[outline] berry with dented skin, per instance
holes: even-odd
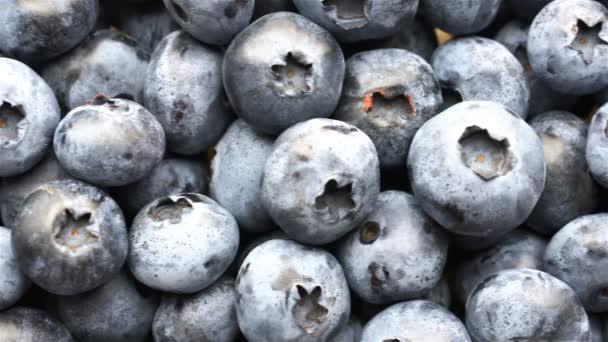
[[[74,342],[74,340],[65,326],[60,322],[50,316],[43,310],[20,306],[0,313],[0,340],[6,342],[21,342],[25,341],[32,342],[45,342],[49,341],[58,342]]]
[[[54,151],[62,166],[73,176],[91,183],[103,186],[121,186],[139,181],[146,177],[162,160],[165,150],[165,134],[160,123],[144,108],[135,102],[116,98],[112,100],[100,94],[89,101],[87,105],[78,107],[66,115],[57,127],[54,139]]]
[[[236,283],[237,297],[236,308],[239,327],[249,341],[281,342],[286,341],[311,341],[327,342],[347,324],[350,314],[350,293],[340,264],[331,254],[321,249],[308,247],[289,240],[272,240],[262,244],[250,252],[239,271]]]
[[[589,166],[589,170],[595,180],[604,188],[608,188],[608,104],[606,104],[595,113],[589,126],[587,138],[586,152],[586,159]]]
[[[60,295],[74,295],[88,291],[105,283],[118,273],[126,258],[128,245],[126,228],[123,216],[118,206],[107,194],[96,188],[79,181],[63,180],[48,183],[40,187],[27,198],[17,219],[17,224],[12,231],[12,245],[20,269],[34,282],[48,292]]]
[[[249,26],[234,39],[227,50],[223,63],[223,79],[226,92],[236,114],[257,130],[264,133],[277,135],[292,125],[312,118],[329,117],[336,108],[341,94],[344,75],[344,58],[339,45],[329,33],[304,17],[295,13],[281,12],[264,16]]]
[[[7,177],[19,175],[30,169],[44,157],[50,147],[55,129],[60,119],[60,110],[56,99],[50,87],[43,81],[41,77],[26,65],[16,60],[0,57],[0,118],[0,177]]]
[[[496,236],[514,229],[524,222],[535,206],[544,188],[546,171],[541,140],[532,128],[518,116],[498,103],[479,101],[471,101],[457,104],[426,122],[418,131],[412,143],[407,164],[412,189],[418,201],[426,212],[443,227],[456,234],[475,236]]]
[[[490,25],[498,13],[502,0],[421,0],[420,8],[424,11],[424,15],[433,26],[455,35],[468,35],[478,33]]]
[[[184,31],[177,31],[170,34],[161,41],[154,52],[146,74],[144,100],[146,108],[159,120],[165,130],[168,150],[179,154],[194,155],[206,150],[217,142],[233,118],[227,106],[223,90],[221,69],[223,54],[218,48],[209,47],[201,44]]]
[[[22,271],[18,268],[16,259],[11,246],[11,230],[7,228],[0,226],[0,311],[7,309],[16,303],[25,293],[29,289],[31,282]]]
[[[377,152],[369,137],[352,125],[332,119],[312,119],[289,128],[275,141],[273,150],[266,163],[262,186],[262,200],[267,211],[278,225],[292,238],[301,242],[315,245],[328,243],[336,240],[361,223],[372,210],[380,189],[380,176]]]

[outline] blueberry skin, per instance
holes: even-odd
[[[223,276],[213,284],[200,292],[190,295],[175,295],[167,294],[163,295],[160,305],[154,317],[153,332],[155,342],[174,342],[201,341],[230,342],[234,341],[239,332],[235,308],[236,296],[234,278]]]
[[[164,3],[173,19],[186,31],[194,37],[204,43],[215,45],[225,45],[229,43],[235,35],[245,28],[249,23],[253,14],[255,0],[217,0],[209,1],[187,0],[163,0]]]
[[[537,115],[550,110],[569,110],[574,106],[578,98],[577,96],[568,95],[562,94],[554,90],[536,76],[529,63],[527,51],[529,24],[522,21],[516,20],[510,22],[501,28],[494,39],[505,46],[518,60],[524,68],[525,75],[528,81],[530,92],[528,115],[528,120]]]
[[[532,20],[543,8],[553,0],[528,0],[524,1],[518,0],[507,0],[510,10],[516,15],[520,17],[528,20]]]
[[[453,314],[445,308],[427,300],[413,300],[392,305],[378,314],[364,326],[362,334],[361,342],[394,341],[422,341],[428,339],[430,335],[446,341],[457,342],[470,342],[471,340],[463,323]]]
[[[103,96],[97,96],[86,105],[78,107],[66,115],[57,127],[54,139],[54,151],[62,166],[73,176],[91,183],[103,186],[121,186],[142,180],[161,162],[165,151],[165,134],[161,125],[146,109],[133,101],[118,99],[109,99]]]
[[[600,108],[594,115],[589,127],[587,138],[586,153],[586,159],[589,166],[589,170],[595,180],[604,188],[608,188],[608,104]]]
[[[273,219],[291,238],[304,243],[318,245],[335,241],[362,222],[373,209],[373,205],[379,193],[380,179],[378,159],[376,150],[371,140],[361,131],[352,125],[332,119],[313,119],[289,128],[275,142],[273,150],[266,162],[262,186],[262,202]]]
[[[281,342],[286,341],[311,341],[328,342],[347,324],[350,314],[350,293],[341,267],[336,259],[329,253],[321,249],[305,246],[291,240],[272,240],[264,243],[256,248],[248,255],[239,271],[236,283],[237,297],[236,308],[239,327],[246,338],[251,341]]]
[[[498,103],[479,101],[471,101],[457,104],[426,122],[414,137],[407,163],[409,176],[413,192],[424,210],[443,227],[456,234],[481,237],[499,235],[514,229],[524,222],[536,204],[543,190],[546,170],[541,140],[531,127],[515,114]]]
[[[46,291],[59,295],[75,295],[92,289],[105,283],[118,273],[126,258],[128,245],[126,228],[123,216],[118,206],[107,194],[96,188],[78,181],[64,180],[47,183],[40,187],[27,198],[17,219],[17,224],[12,231],[12,246],[20,269],[34,282]]]
[[[566,225],[553,236],[547,247],[544,257],[544,266],[547,272],[569,284],[581,300],[587,311],[592,312],[603,312],[608,311],[608,296],[606,295],[608,286],[608,226],[607,222],[608,214],[602,213],[579,217]]]
[[[173,152],[188,155],[198,154],[215,144],[234,118],[227,107],[222,86],[222,78],[221,69],[223,54],[218,48],[209,47],[201,44],[184,31],[177,31],[170,34],[161,41],[153,54],[146,74],[144,102],[145,106],[161,123],[166,133],[168,149]]]
[[[293,0],[299,12],[327,30],[342,42],[354,42],[366,40],[384,38],[397,33],[413,20],[418,8],[419,0],[378,0],[356,1],[341,1]]]
[[[11,230],[7,228],[0,226],[0,311],[7,309],[16,303],[25,293],[29,289],[31,282],[19,268],[18,268],[16,259],[11,246]]]
[[[453,286],[455,294],[461,303],[465,303],[469,295],[475,287],[475,286],[488,277],[500,271],[510,269],[519,269],[523,268],[530,269],[543,270],[543,256],[548,242],[545,238],[522,229],[516,229],[503,237],[501,241],[489,249],[472,254],[461,261],[454,270],[454,277]]]
[[[421,0],[420,8],[424,11],[424,15],[433,26],[455,35],[466,35],[478,33],[490,25],[498,13],[502,0]]]
[[[344,270],[349,286],[360,298],[369,303],[380,304],[388,304],[410,299],[419,298],[426,294],[439,282],[447,259],[448,245],[447,234],[423,212],[412,195],[398,191],[381,192],[376,201],[374,210],[359,227],[348,234],[339,244],[337,256]],[[409,240],[407,244],[402,243]]]
[[[113,193],[117,201],[128,216],[134,216],[146,205],[159,198],[182,193],[207,193],[209,170],[199,161],[177,158],[163,159],[142,181],[125,186],[113,189]]]
[[[233,123],[215,147],[216,153],[211,163],[212,174],[210,182],[210,196],[235,216],[240,228],[247,232],[258,233],[266,232],[274,227],[272,220],[261,202],[261,191],[263,174],[266,162],[272,151],[274,139],[269,136],[256,133],[247,123],[239,119]]]
[[[598,2],[589,0],[557,0],[544,7],[533,21],[529,31],[528,48],[529,61],[536,75],[554,89],[565,94],[581,95],[594,93],[608,86],[608,25],[601,25],[608,22],[608,9]]]
[[[438,80],[444,88],[458,92],[464,101],[491,101],[503,104],[521,117],[525,119],[528,113],[528,107],[530,92],[524,70],[522,66],[509,50],[499,43],[490,39],[478,37],[468,37],[451,40],[435,50],[431,64]]]
[[[232,265],[231,264],[231,269],[235,269],[234,273],[236,274],[243,264],[243,262],[249,253],[254,249],[265,242],[271,240],[280,239],[289,240],[288,236],[283,231],[279,229],[275,229],[268,232],[264,234],[260,235],[255,238],[251,240],[240,249]]]
[[[543,143],[547,172],[545,187],[539,200],[527,221],[527,225],[538,232],[548,235],[552,235],[575,218],[595,212],[599,202],[599,188],[590,175],[585,155],[585,151],[587,139],[587,124],[581,119],[572,113],[557,111],[544,113],[534,118],[530,123],[531,127],[538,133]]]
[[[165,197],[158,199],[144,207],[134,220],[129,233],[129,252],[128,263],[131,271],[138,280],[151,288],[172,293],[193,293],[204,289],[220,277],[234,259],[239,245],[239,233],[236,221],[228,211],[206,196],[191,193]]]
[[[11,228],[16,224],[15,220],[24,201],[38,187],[48,182],[67,179],[73,179],[62,167],[54,155],[51,150],[45,158],[33,168],[25,173],[17,176],[0,179],[0,213],[2,220],[7,227]]]
[[[499,272],[487,278],[476,286],[469,298],[466,305],[466,325],[473,340],[481,342],[490,341],[525,340],[532,341],[536,340],[567,341],[590,341],[590,327],[588,317],[573,290],[564,282],[542,271],[527,269],[513,269]]]
[[[93,28],[99,14],[99,5],[97,0],[58,0],[36,1],[8,0],[3,2],[3,9],[0,14],[0,43],[0,50],[8,57],[16,58],[25,62],[42,62],[61,55],[79,44]]]
[[[25,307],[16,307],[0,313],[0,340],[7,342],[20,342],[24,341],[33,342],[46,342],[50,341],[57,342],[73,342],[74,340],[65,326],[42,310]]]
[[[44,157],[50,147],[54,131],[60,120],[60,110],[56,99],[50,87],[43,81],[41,77],[26,65],[16,60],[0,57],[0,87],[0,177],[7,177],[19,175],[30,169]]]
[[[237,114],[255,129],[264,133],[276,135],[296,123],[319,117],[329,117],[337,106],[341,94],[345,68],[344,57],[339,45],[329,33],[304,17],[295,13],[281,12],[264,16],[243,30],[231,43],[225,55],[222,68],[224,85],[228,97]]]
[[[428,119],[437,114],[442,103],[441,89],[430,65],[416,54],[400,49],[379,49],[355,54],[347,60],[344,86],[340,103],[333,117],[356,126],[369,136],[375,145],[382,168],[393,169],[400,168],[406,160],[410,145],[415,133]]]
[[[46,64],[42,70],[41,75],[53,90],[62,108],[66,113],[85,104],[87,100],[99,94],[105,94],[110,97],[121,97],[141,103],[143,99],[144,75],[148,65],[149,55],[140,48],[135,41],[125,34],[115,30],[101,30],[92,34],[78,47],[61,57]]]
[[[106,341],[119,342],[128,342],[145,341],[149,333],[158,304],[157,296],[151,292],[140,292],[132,277],[123,271],[118,274],[109,282],[91,291],[75,296],[61,296],[57,298],[57,307],[59,316],[75,338],[82,342],[102,342]]]

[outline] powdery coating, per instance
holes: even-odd
[[[3,8],[0,12],[0,39],[2,43],[0,49],[6,56],[30,62],[42,62],[61,55],[80,43],[93,28],[99,13],[99,5],[97,0],[6,0],[2,4]]]
[[[293,0],[294,4],[302,14],[329,31],[339,40],[345,42],[355,42],[365,40],[384,38],[397,33],[413,21],[418,8],[419,0],[297,0]]]
[[[78,181],[64,180],[47,183],[40,187],[27,198],[17,219],[18,223],[12,231],[12,246],[20,269],[34,282],[48,292],[59,295],[75,295],[92,289],[105,283],[118,273],[126,258],[128,245],[126,228],[123,216],[118,206],[107,194],[96,188]]]
[[[358,225],[373,209],[373,205],[379,193],[380,179],[377,152],[371,140],[362,132],[354,126],[333,119],[314,119],[293,126],[286,131],[275,141],[274,148],[266,163],[262,187],[262,200],[267,211],[278,225],[292,238],[304,243],[313,244],[325,244],[336,240]]]
[[[51,317],[43,310],[24,307],[16,307],[0,313],[0,340],[6,342],[19,342],[23,341],[40,342],[52,341],[55,342],[72,342],[74,341],[66,327],[62,325],[59,321]]]
[[[0,310],[4,310],[15,304],[25,293],[30,286],[30,280],[19,270],[11,244],[11,230],[7,228],[0,226]]]
[[[527,220],[527,225],[537,231],[547,235],[552,235],[575,218],[595,212],[599,202],[599,188],[591,177],[585,156],[585,152],[587,136],[587,124],[576,115],[566,112],[553,111],[542,114],[534,118],[530,123],[531,127],[539,134],[543,143],[547,172],[545,188],[537,204]]]
[[[223,78],[225,90],[236,113],[256,130],[270,134],[278,134],[294,124],[313,118],[330,116],[337,106],[342,89],[344,73],[344,58],[339,45],[327,31],[298,14],[282,12],[268,15],[251,24],[234,39],[227,50],[223,63]]]
[[[259,233],[267,231],[275,226],[261,201],[261,194],[262,180],[267,159],[273,150],[274,138],[254,132],[244,121],[239,119],[232,124],[216,146],[216,153],[211,163],[212,174],[210,182],[210,196],[234,215],[241,229],[250,232]]]
[[[30,169],[44,157],[50,146],[54,131],[60,119],[60,110],[55,97],[52,91],[42,78],[26,65],[16,60],[0,57],[0,118],[0,170],[0,177],[6,177],[18,175]],[[1,10],[0,17],[5,14],[5,10]]]
[[[145,341],[151,328],[153,319],[158,303],[157,296],[149,290],[139,292],[142,287],[134,281],[124,270],[118,274],[109,282],[91,291],[75,296],[61,296],[57,298],[57,307],[58,315],[73,335],[81,342],[132,342]]]
[[[149,53],[153,52],[158,44],[164,37],[180,28],[173,20],[164,6],[159,3],[159,6],[145,6],[133,5],[121,6],[112,17],[116,19],[115,23],[119,29],[134,39],[142,49]],[[156,2],[152,0],[142,0],[145,1]]]
[[[240,329],[248,340],[253,341],[281,342],[285,341],[320,342],[329,342],[349,321],[351,299],[347,283],[340,265],[331,254],[323,250],[305,246],[289,240],[271,240],[257,247],[248,255],[239,271],[236,284],[237,296],[236,310]]]
[[[145,108],[134,102],[120,99],[109,99],[102,96],[94,98],[89,104],[76,108],[65,116],[58,126],[54,138],[54,151],[62,166],[71,174],[77,178],[96,184],[104,186],[120,186],[139,181],[146,177],[162,159],[165,151],[165,134],[161,125]]]
[[[176,31],[167,36],[160,42],[152,56],[145,80],[145,106],[161,123],[166,133],[168,149],[172,152],[189,155],[200,153],[215,144],[233,119],[226,102],[223,91],[221,69],[223,54],[220,49],[204,46],[183,31]]]
[[[206,166],[201,162],[194,160],[172,158],[162,160],[142,181],[125,186],[113,189],[113,193],[126,214],[134,216],[146,205],[159,198],[182,193],[199,193],[204,194],[207,190],[209,172]]]
[[[205,1],[193,0],[163,0],[164,3],[173,19],[186,31],[197,39],[204,43],[216,45],[225,45],[229,43],[233,37],[247,26],[253,14],[255,0],[209,0]]]
[[[234,341],[239,332],[235,308],[236,296],[234,285],[234,279],[224,276],[210,286],[200,292],[190,295],[177,295],[165,294],[155,315],[153,327],[154,341],[159,342],[188,341],[201,341],[230,342]]]
[[[543,270],[543,257],[548,241],[544,238],[522,229],[516,229],[503,237],[501,241],[489,249],[473,254],[469,257],[463,259],[454,271],[454,278],[453,285],[454,291],[457,297],[462,303],[466,303],[467,298],[476,285],[491,275],[503,270],[510,269],[523,269],[521,268]]]
[[[589,170],[593,177],[599,184],[605,188],[608,188],[608,104],[600,108],[594,115],[588,131],[586,150],[586,159],[589,166]]]
[[[527,218],[541,195],[545,181],[545,165],[541,140],[531,127],[516,115],[497,103],[477,101],[459,103],[426,122],[414,137],[408,160],[408,172],[414,194],[425,211],[442,226],[454,233],[472,236],[496,236],[514,229]]]
[[[100,30],[93,34],[75,49],[55,60],[46,64],[42,70],[41,75],[54,91],[62,108],[66,113],[80,106],[85,105],[86,101],[99,94],[104,94],[112,98],[117,97],[125,98],[140,103],[142,102],[145,72],[148,64],[149,55],[140,48],[132,38],[118,31],[112,30]]]
[[[507,48],[493,40],[479,37],[466,37],[452,40],[436,49],[431,62],[435,75],[443,87],[459,93],[464,101],[491,101],[503,104],[521,117],[525,119],[528,113],[528,105],[530,93],[523,67]]]
[[[356,54],[347,60],[344,88],[340,103],[333,117],[356,126],[369,136],[377,149],[381,167],[386,168],[400,168],[406,160],[410,145],[416,131],[426,121],[437,113],[443,101],[439,84],[430,65],[414,53],[399,49],[379,49]]]
[[[384,304],[393,303],[409,299],[419,298],[428,293],[439,282],[447,259],[448,245],[447,234],[423,212],[411,194],[395,191],[381,192],[374,206],[374,210],[357,229],[353,230],[340,244],[337,255],[346,275],[350,287],[360,298],[369,303]]]
[[[544,256],[544,266],[547,272],[569,284],[573,288],[588,312],[603,312],[608,310],[608,214],[603,213],[579,217],[565,226],[552,237]]]
[[[511,340],[530,341],[546,340],[551,341],[590,341],[590,327],[588,317],[573,290],[561,280],[541,271],[526,269],[502,271],[487,278],[476,287],[468,299],[466,307],[466,325],[473,340],[480,342],[507,341]]]
[[[183,194],[161,198],[145,206],[135,218],[129,233],[130,250],[128,261],[131,271],[138,280],[152,288],[171,293],[193,293],[204,289],[220,277],[236,256],[239,243],[239,233],[237,223],[230,213],[208,197],[197,194]]]
[[[600,90],[608,85],[608,10],[598,2],[589,0],[557,0],[552,2],[540,11],[532,23],[529,33],[528,46],[528,54],[531,65],[536,74],[550,86],[561,93],[579,95],[590,94]]]
[[[61,166],[52,152],[52,151],[47,154],[46,158],[26,173],[12,177],[0,179],[0,211],[2,222],[10,229],[17,224],[15,220],[23,203],[28,196],[40,186],[48,182],[67,179],[73,179]]]
[[[512,13],[516,15],[525,19],[532,20],[538,13],[544,7],[553,0],[528,0],[524,1],[518,0],[506,0]]]
[[[421,8],[424,12],[425,17],[430,21],[432,25],[450,33],[456,35],[464,35],[478,33],[490,25],[498,13],[502,0],[421,0]]]
[[[445,308],[432,302],[425,300],[415,300],[395,304],[389,307],[378,314],[364,326],[361,341],[362,342],[395,341],[425,341],[431,336],[438,341],[461,342],[470,342],[471,340],[464,325],[458,318]]]

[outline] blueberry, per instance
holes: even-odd
[[[34,342],[44,342],[48,341],[59,342],[73,342],[74,340],[65,326],[42,310],[26,307],[17,307],[0,313],[0,340],[8,342],[19,342],[23,341]]]
[[[242,332],[248,340],[273,342],[292,341],[328,341],[331,336],[338,333],[341,328],[346,325],[350,315],[350,293],[342,270],[336,259],[329,253],[324,250],[305,246],[289,240],[271,240],[257,247],[248,255],[239,271],[236,283],[237,296],[236,307],[239,326]]]
[[[202,42],[209,44],[220,45],[228,44],[234,36],[248,25],[253,14],[254,4],[255,0],[220,0],[208,1],[186,0],[163,0],[164,3],[172,17],[183,29]]]
[[[81,342],[94,341],[131,342],[145,341],[151,328],[154,315],[158,304],[157,297],[150,290],[139,291],[140,285],[137,285],[130,275],[123,271],[118,274],[109,282],[91,291],[74,296],[60,296],[57,300],[58,315],[73,335]]]
[[[242,266],[243,262],[249,253],[254,249],[265,242],[271,240],[280,239],[289,240],[288,236],[281,229],[276,229],[260,235],[251,240],[240,249],[231,267],[235,270],[234,273],[238,273],[238,271]]]
[[[466,305],[466,324],[469,332],[474,341],[538,341],[542,340],[561,341],[590,341],[590,327],[588,317],[573,290],[561,280],[541,271],[526,269],[513,269],[499,272],[487,278],[476,286],[469,298]]]
[[[600,108],[593,117],[588,130],[586,150],[586,158],[591,174],[598,183],[605,188],[608,188],[608,104]]]
[[[12,244],[19,267],[31,280],[48,292],[61,295],[74,295],[90,290],[107,282],[119,271],[127,256],[127,234],[124,219],[117,204],[106,194],[94,187],[78,181],[65,180],[48,183],[40,187],[27,198],[17,219],[17,224],[12,231]]]
[[[295,5],[302,14],[326,29],[334,35],[338,40],[346,42],[353,42],[387,37],[397,33],[401,30],[406,28],[413,20],[418,8],[419,0],[321,0],[293,0]]]
[[[12,249],[11,242],[11,230],[0,226],[0,311],[7,309],[13,305],[23,296],[30,286],[30,281],[17,266],[17,261]],[[2,336],[1,331],[0,336]]]
[[[578,217],[595,212],[599,202],[599,189],[589,173],[589,169],[585,157],[587,125],[584,121],[575,115],[567,112],[554,111],[542,114],[534,118],[530,123],[531,127],[538,133],[543,143],[547,172],[545,188],[539,200],[527,221],[527,225],[541,233],[552,235],[569,222]]]
[[[545,238],[519,228],[505,235],[497,244],[486,250],[475,253],[464,259],[454,268],[454,291],[458,299],[463,303],[465,303],[469,295],[476,285],[490,276],[500,271],[509,269],[522,268],[543,270],[543,256],[548,242]]]
[[[103,186],[120,186],[139,181],[146,177],[162,159],[165,149],[165,135],[161,125],[146,109],[132,101],[119,99],[110,99],[101,95],[90,100],[89,104],[78,107],[66,115],[58,126],[54,138],[54,151],[62,166],[72,175],[82,180]]]
[[[266,163],[262,187],[262,201],[274,221],[292,238],[304,243],[313,244],[325,244],[336,240],[358,225],[373,209],[373,205],[379,193],[379,169],[377,153],[372,141],[361,131],[352,125],[331,119],[313,119],[289,128],[275,142],[273,150]]]
[[[167,292],[178,293],[194,293],[207,287],[220,277],[234,259],[239,243],[239,233],[237,224],[234,218],[228,211],[206,196],[191,193],[165,197],[158,199],[144,207],[135,218],[129,233],[130,248],[128,261],[130,269],[139,281],[152,288]]]
[[[155,342],[201,341],[233,342],[239,332],[235,309],[236,295],[233,278],[223,276],[210,286],[200,292],[190,295],[179,295],[165,294],[154,318],[153,333]]]
[[[527,117],[530,93],[523,67],[508,49],[501,44],[489,39],[478,37],[466,37],[452,40],[441,46],[434,52],[431,64],[436,76],[443,87],[458,94],[465,101],[493,101],[504,105],[524,119]],[[449,99],[444,100],[449,103]]]
[[[512,230],[524,222],[538,201],[545,183],[545,165],[541,140],[531,127],[516,115],[498,103],[479,101],[471,101],[458,104],[427,121],[417,133],[412,143],[407,163],[409,176],[414,194],[425,211],[442,226],[454,233],[480,237],[498,234]]]
[[[421,297],[427,293],[439,282],[447,259],[448,245],[447,234],[434,222],[428,217],[415,201],[414,197],[406,193],[395,191],[381,192],[374,206],[374,212],[368,216],[362,225],[350,233],[340,244],[338,258],[344,269],[350,288],[368,303],[387,304]],[[407,245],[402,242],[408,240]]]
[[[68,51],[80,43],[93,28],[99,13],[99,5],[97,0],[48,0],[44,1],[18,0],[4,1],[0,17],[0,49],[6,56],[29,62],[42,62],[58,56]],[[7,74],[1,71],[2,76]]]
[[[600,90],[608,85],[608,9],[598,2],[590,0],[557,0],[544,7],[533,21],[529,31],[528,48],[529,61],[536,75],[554,89],[562,93],[578,95],[590,94]]]
[[[241,229],[248,232],[259,233],[267,231],[274,227],[272,220],[261,203],[261,187],[266,161],[272,152],[274,139],[272,137],[257,133],[251,129],[247,123],[239,119],[232,124],[216,146],[216,153],[211,163],[212,175],[210,182],[210,195],[235,216]]]
[[[112,30],[102,30],[96,32],[75,49],[60,58],[46,64],[42,71],[42,76],[54,91],[62,108],[67,112],[85,104],[87,100],[98,94],[106,94],[111,97],[121,97],[141,103],[144,83],[144,77],[149,58],[148,54],[138,47],[137,43],[128,36],[118,31]]]
[[[221,67],[223,55],[219,49],[202,45],[184,31],[176,31],[164,38],[157,47],[153,55],[146,75],[144,100],[146,108],[157,117],[166,132],[167,148],[172,152],[189,155],[201,153],[217,142],[232,120],[232,115],[228,110],[222,87]]]
[[[233,40],[226,53],[223,63],[223,74],[224,86],[229,99],[237,114],[256,130],[270,134],[278,134],[294,124],[313,118],[330,116],[337,106],[341,92],[344,73],[344,58],[339,45],[327,31],[298,14],[283,12],[267,15],[250,25]]]
[[[18,175],[30,169],[43,158],[50,146],[54,131],[60,119],[60,110],[56,99],[51,89],[34,71],[24,64],[12,59],[0,57],[0,118],[0,177],[6,177]]]
[[[471,340],[463,323],[454,315],[442,306],[426,300],[414,300],[395,304],[384,310],[377,315],[364,326],[362,334],[361,342],[375,342],[380,341],[387,342],[410,341],[422,341],[426,340],[431,336],[447,341],[460,342],[470,342]]]
[[[608,213],[581,216],[569,223],[554,235],[548,245],[544,257],[544,266],[547,272],[569,284],[574,290],[587,310],[591,312],[601,312],[608,311],[608,259]]]
[[[421,7],[427,20],[434,26],[455,35],[465,35],[478,33],[490,25],[498,13],[502,0],[421,0]]]

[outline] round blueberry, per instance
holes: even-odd
[[[11,230],[7,228],[0,226],[0,311],[7,309],[13,305],[23,296],[30,286],[30,281],[17,266],[17,262],[11,246]],[[2,336],[1,331],[0,336]]]
[[[589,166],[589,170],[593,177],[599,184],[605,188],[608,188],[608,104],[606,104],[597,111],[592,120],[589,126],[587,138],[586,153],[586,159]]]
[[[59,342],[75,342],[66,327],[62,325],[59,321],[51,317],[45,312],[41,310],[27,307],[16,307],[0,313],[0,340],[8,342],[20,342],[24,341],[33,342],[44,342],[48,341]]]
[[[501,4],[502,0],[420,0],[420,5],[428,21],[434,26],[455,35],[465,35],[477,33],[489,26],[497,15]]]

